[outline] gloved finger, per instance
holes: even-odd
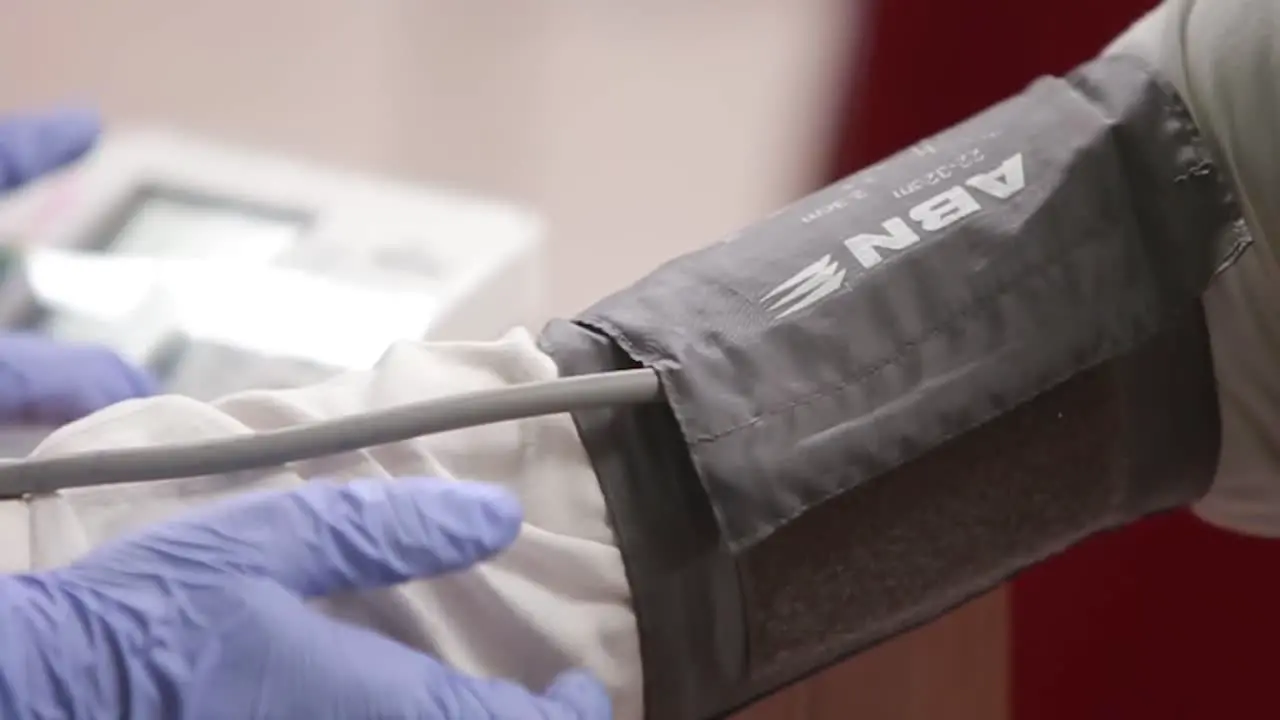
[[[344,647],[352,657],[368,658],[368,672],[353,672],[347,661],[330,667],[333,687],[346,682],[343,694],[354,701],[351,706],[364,708],[370,712],[347,712],[341,717],[429,717],[445,720],[611,720],[612,702],[604,686],[586,671],[576,670],[563,673],[541,694],[507,679],[474,677],[438,659],[415,650],[366,629],[352,626],[325,617],[318,620],[329,632],[316,628],[312,636],[326,636],[334,642],[327,647]]]
[[[66,392],[68,396],[58,409],[61,413],[61,417],[51,419],[60,424],[73,422],[122,401],[136,396],[128,378],[120,374],[106,377],[90,378],[79,386]]]
[[[138,397],[146,397],[156,394],[159,389],[158,383],[147,371],[134,365],[118,354],[106,348],[102,348],[103,361],[116,375],[118,382],[110,385],[108,394],[112,403]]]
[[[84,398],[85,391],[96,393],[94,388],[82,388],[77,381],[69,379],[67,383],[23,382],[20,391],[13,394],[6,404],[4,416],[0,422],[32,425],[59,426],[88,414],[81,409],[93,400]]]
[[[127,361],[120,359],[128,384],[129,390],[127,395],[119,398],[121,400],[143,397],[150,397],[160,392],[160,385],[154,376],[144,369],[130,365]]]
[[[148,373],[135,366],[115,351],[104,346],[86,345],[82,346],[69,346],[68,352],[72,355],[72,361],[80,370],[75,374],[79,380],[84,414],[88,414],[109,405],[129,399],[154,395],[158,388]]]
[[[612,716],[612,703],[604,687],[587,672],[571,671],[563,674],[540,696],[517,684],[503,680],[480,679],[465,675],[434,660],[427,660],[435,665],[433,682],[427,684],[433,689],[431,700],[436,707],[436,714],[429,716],[462,720],[481,718],[488,720],[522,720],[533,717],[543,720],[609,720]]]
[[[108,397],[102,388],[93,386],[85,387],[75,384],[65,387],[55,387],[43,386],[38,388],[24,400],[23,422],[47,426],[60,426],[77,420],[108,404]]]
[[[95,112],[79,109],[70,109],[15,117],[0,122],[0,191],[14,188],[65,165],[83,156],[95,143],[101,131],[100,117]]]
[[[523,518],[518,498],[499,487],[478,483],[415,478],[396,480],[363,480],[340,485],[314,482],[296,491],[264,494],[231,504],[206,520],[193,519],[189,529],[208,534],[207,552],[224,557],[206,557],[205,561],[223,561],[241,570],[270,578],[306,598],[359,589],[380,587],[466,568],[508,547],[516,538]],[[173,537],[190,548],[191,533],[177,531]]]
[[[77,363],[76,367],[27,386],[21,401],[20,421],[44,425],[60,425],[78,420],[99,410],[125,400],[152,394],[153,386],[146,375],[136,370],[109,350],[102,350],[100,354],[88,357],[89,362]]]
[[[576,713],[576,717],[586,719],[603,718],[612,718],[612,702],[603,685],[587,672],[578,670],[572,670],[561,674],[546,691],[544,695],[549,701],[560,704]]]

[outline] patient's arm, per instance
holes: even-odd
[[[39,568],[65,563],[112,536],[228,495],[268,487],[287,487],[313,479],[430,475],[502,483],[521,495],[526,511],[523,533],[511,551],[473,571],[441,580],[415,583],[385,592],[325,601],[325,609],[435,653],[465,671],[514,678],[539,688],[566,667],[585,666],[609,685],[620,720],[641,718],[641,667],[629,589],[597,481],[569,417],[549,416],[451,432],[263,471],[224,476],[73,490],[31,502],[32,565]],[[56,432],[35,451],[35,457],[96,449],[184,442],[277,428],[441,396],[553,378],[557,369],[524,332],[514,332],[500,341],[488,343],[405,343],[394,346],[372,371],[348,373],[308,388],[237,393],[209,405],[172,395],[117,405]]]
[[[1280,68],[1275,29],[1280,18],[1280,5],[1268,0],[1168,0],[1116,39],[1107,52],[1136,54],[1153,64],[1181,93],[1206,138],[1232,174],[1255,245],[1216,280],[1203,297],[1211,337],[1222,427],[1222,456],[1211,492],[1193,508],[1204,520],[1234,531],[1266,537],[1280,537],[1280,432],[1280,372],[1275,371],[1280,349],[1280,218],[1275,196],[1280,190],[1280,163],[1274,150],[1277,145],[1276,119],[1280,106],[1275,77]]]

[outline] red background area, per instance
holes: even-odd
[[[1280,718],[1280,698],[1273,687],[1280,677],[1280,544],[1213,530],[1185,512],[1177,511],[1092,539],[1017,578],[1011,588],[1012,717],[1016,720],[1099,720],[1143,718]],[[1021,89],[1037,75],[1062,73],[1093,55],[1154,4],[1153,0],[978,0],[880,0],[857,49],[844,127],[830,178],[841,177],[944,128]]]

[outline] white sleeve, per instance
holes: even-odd
[[[1215,482],[1208,496],[1194,507],[1198,515],[1214,524],[1248,534],[1280,538],[1280,261],[1280,81],[1280,3],[1275,0],[1168,0],[1114,42],[1107,52],[1126,52],[1147,58],[1179,89],[1209,142],[1227,163],[1238,190],[1255,244],[1232,268],[1223,273],[1205,295],[1222,420],[1222,454]]]
[[[315,477],[341,480],[365,477],[431,476],[502,483],[516,492],[525,503],[525,523],[519,539],[507,553],[469,572],[321,603],[325,611],[377,629],[475,674],[515,678],[537,689],[568,667],[588,667],[610,687],[620,720],[641,718],[641,665],[629,589],[598,484],[569,416],[557,415],[460,430],[302,463],[288,471],[280,468],[226,476],[70,490],[29,504],[32,565],[42,567],[61,564],[119,533],[168,517],[187,508],[252,489],[293,487]],[[197,440],[277,428],[446,395],[556,377],[556,368],[523,330],[491,343],[402,343],[391,348],[372,371],[349,373],[307,388],[236,393],[210,405],[174,396],[126,402],[59,430],[34,452],[39,455]]]

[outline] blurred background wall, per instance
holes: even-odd
[[[774,0],[614,2],[413,0],[110,0],[54,0],[36,3],[6,3],[0,14],[0,110],[77,100],[95,103],[113,123],[154,122],[322,160],[527,201],[545,214],[552,228],[550,312],[573,312],[679,252],[711,241],[814,187],[831,132],[854,4],[840,0]]]

